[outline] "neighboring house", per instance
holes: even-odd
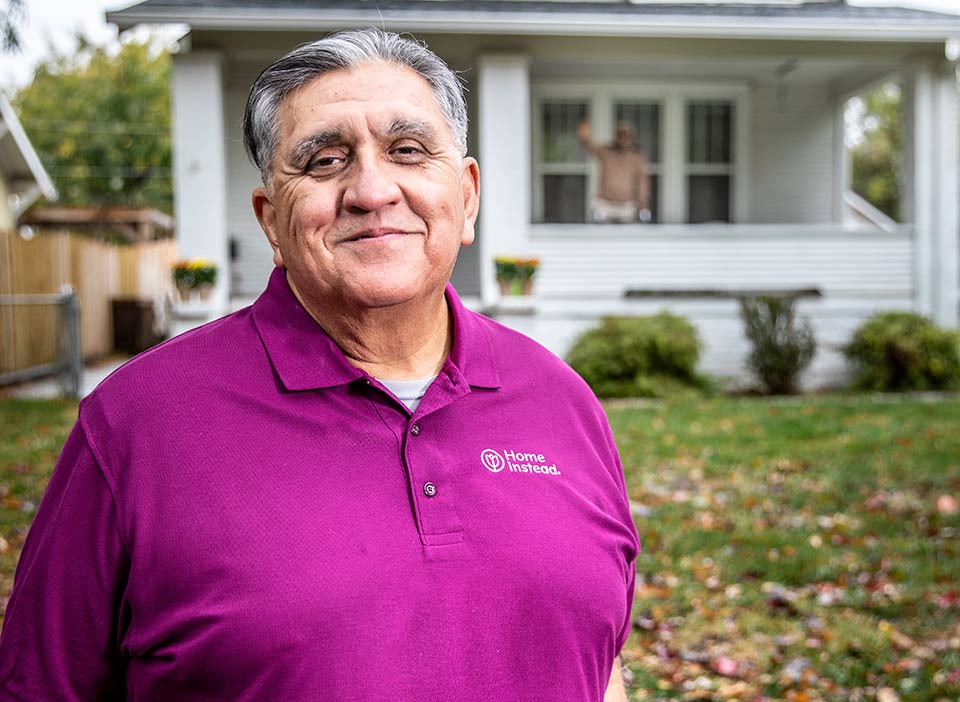
[[[259,180],[243,154],[239,123],[248,88],[263,67],[289,49],[332,30],[373,25],[422,38],[466,78],[472,127],[470,149],[480,160],[483,189],[478,241],[461,255],[453,281],[464,296],[563,354],[575,334],[604,314],[646,314],[667,307],[694,320],[708,345],[704,369],[729,376],[741,375],[745,348],[735,295],[747,291],[817,291],[821,295],[802,298],[801,313],[813,320],[821,345],[808,385],[840,383],[848,374],[838,348],[862,320],[878,309],[910,307],[950,327],[958,323],[958,98],[955,79],[960,17],[905,9],[850,6],[841,1],[693,2],[582,2],[519,0],[310,1],[304,0],[150,0],[106,15],[123,30],[140,24],[185,23],[191,28],[174,60],[174,145],[178,236],[183,254],[217,259],[229,272],[220,299],[256,296],[272,265],[268,248],[250,209],[250,193]],[[850,203],[844,140],[844,104],[849,97],[893,78],[902,84],[905,96],[904,222],[872,222],[861,201]],[[597,182],[596,168],[576,142],[576,124],[589,117],[598,140],[611,139],[616,123],[631,121],[652,165],[653,224],[589,224],[588,204]],[[542,261],[532,313],[523,314],[500,302],[491,259],[497,254],[537,255]]]
[[[4,96],[0,92],[0,230],[11,230],[15,229],[21,216],[41,195],[50,200],[56,200],[57,193],[24,131],[12,107]]]

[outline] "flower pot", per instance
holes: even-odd
[[[199,296],[202,301],[207,301],[210,297],[212,293],[214,286],[212,283],[204,283],[199,286]]]
[[[526,279],[521,282],[520,290],[520,294],[525,295],[532,295],[533,289],[533,283],[532,279]]]
[[[512,285],[513,281],[509,279],[503,278],[497,278],[501,294],[505,296],[512,294]]]
[[[177,288],[178,295],[181,302],[189,302],[192,296],[193,288],[186,284],[177,284],[176,288]]]

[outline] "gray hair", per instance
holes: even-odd
[[[257,168],[265,185],[270,182],[270,166],[279,141],[278,111],[285,98],[315,78],[327,72],[350,69],[366,61],[379,60],[410,68],[426,80],[431,87],[454,139],[462,154],[466,154],[468,120],[462,85],[458,76],[436,54],[419,42],[374,28],[339,32],[317,41],[299,46],[264,70],[253,84],[246,105],[242,124],[244,143],[248,157]]]

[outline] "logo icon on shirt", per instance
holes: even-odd
[[[509,466],[509,473],[532,473],[546,475],[561,475],[555,463],[548,465],[544,454],[523,452],[506,449],[501,453],[493,449],[488,448],[481,452],[480,461],[488,470],[494,473],[499,473]]]
[[[502,456],[496,451],[492,449],[485,449],[481,454],[480,459],[482,464],[490,471],[496,473],[502,471],[505,466],[505,462]]]

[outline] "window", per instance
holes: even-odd
[[[617,128],[625,124],[632,128],[635,147],[644,152],[647,161],[650,208],[653,222],[680,223],[734,222],[737,168],[738,158],[736,137],[738,106],[745,89],[741,86],[581,85],[553,83],[533,86],[533,197],[535,221],[546,223],[588,223],[592,197],[596,195],[600,176],[598,162],[581,147],[577,139],[577,125],[586,118],[590,123],[595,144],[612,144]]]
[[[543,213],[542,222],[568,223],[585,222],[588,163],[577,138],[577,125],[587,117],[589,107],[585,101],[551,101],[541,104],[541,131],[539,169],[539,179],[542,187]]]
[[[649,207],[651,214],[651,222],[658,223],[659,203],[661,132],[660,124],[661,106],[658,102],[616,102],[614,108],[614,129],[623,124],[629,124],[633,130],[635,147],[645,154],[647,162],[649,186]]]
[[[733,105],[728,101],[690,101],[686,105],[687,156],[685,166],[685,173],[687,181],[687,221],[691,223],[716,222],[731,222],[733,114]]]

